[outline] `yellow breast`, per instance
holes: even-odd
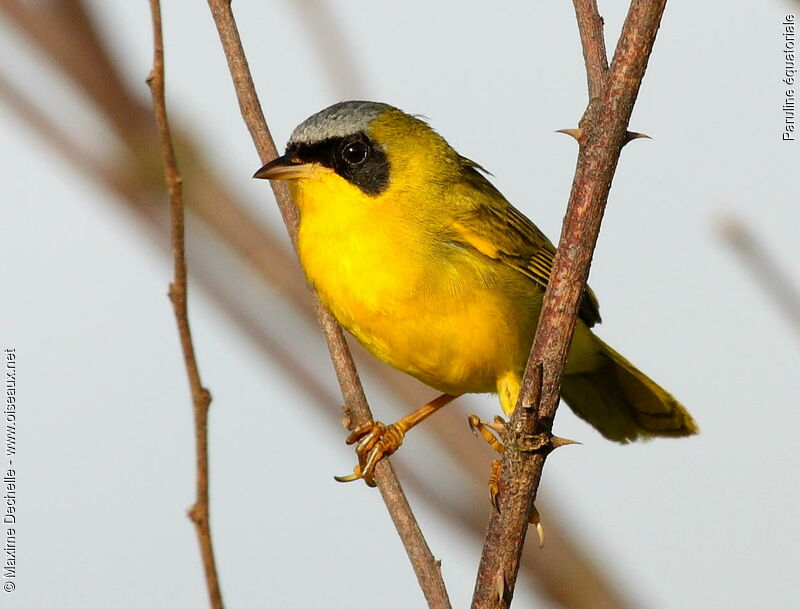
[[[377,202],[335,175],[324,180],[298,181],[292,184],[293,196],[301,212],[298,248],[301,263],[309,280],[322,301],[342,325],[378,358],[446,393],[493,392],[498,376],[519,366],[520,354],[527,350],[533,327],[519,328],[519,320],[535,320],[529,301],[511,298],[500,283],[511,282],[499,267],[490,278],[472,255],[459,248],[452,248],[431,237],[431,221],[414,213],[413,202],[399,198]]]

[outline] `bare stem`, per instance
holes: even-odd
[[[499,510],[491,515],[478,573],[472,607],[476,609],[509,607],[513,595],[521,553],[546,457],[558,444],[550,433],[558,405],[561,378],[573,332],[579,304],[585,285],[611,183],[622,148],[627,140],[627,127],[667,0],[633,0],[621,34],[606,86],[594,111],[586,114],[575,176],[557,253],[522,386],[519,402],[509,425],[500,481]],[[580,12],[595,3],[576,3],[579,27],[583,28],[589,21]],[[587,71],[595,63],[587,52]]]
[[[154,111],[162,152],[170,203],[171,235],[174,269],[174,276],[169,288],[169,295],[173,306],[193,402],[196,446],[196,500],[188,513],[195,526],[203,562],[211,609],[222,609],[223,605],[213,550],[210,527],[209,497],[208,438],[208,413],[212,395],[202,384],[194,350],[188,318],[187,299],[187,274],[185,257],[184,208],[182,196],[182,180],[178,170],[166,111],[163,46],[160,5],[159,0],[150,0],[153,28],[154,50],[154,67],[147,80],[152,92]]]
[[[582,46],[587,76],[587,82],[590,100],[601,96],[605,89],[608,73],[608,64],[603,31],[604,22],[599,13],[595,0],[573,0]]]
[[[388,461],[383,460],[376,469],[375,480],[410,559],[421,587],[430,607],[449,609],[450,605],[438,563],[431,552],[413,515],[404,494]],[[243,117],[262,162],[277,157],[277,150],[268,128],[257,96],[229,1],[223,0],[209,0],[208,4],[215,22],[226,57]],[[326,340],[345,402],[346,417],[351,427],[373,420],[347,344],[342,329],[320,303],[315,299],[316,314]],[[272,188],[292,242],[296,242],[298,219],[297,211],[290,198],[285,183],[271,182]]]

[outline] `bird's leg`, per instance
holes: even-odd
[[[474,434],[483,437],[490,447],[500,455],[504,453],[505,448],[502,441],[507,429],[507,423],[502,417],[496,416],[493,422],[483,422],[477,415],[471,414],[468,418],[469,425]],[[499,493],[499,484],[501,469],[501,460],[493,459],[488,484],[492,506],[499,511],[498,497]],[[544,546],[544,531],[538,511],[534,504],[529,523],[535,525],[540,548]]]
[[[400,447],[407,431],[427,418],[439,409],[455,399],[457,395],[443,394],[435,399],[394,423],[388,426],[378,421],[371,421],[357,427],[350,433],[346,440],[347,445],[356,444],[356,452],[359,461],[352,474],[345,476],[336,476],[335,479],[340,482],[347,482],[362,479],[370,486],[375,486],[373,477],[375,467],[380,460],[392,454]]]

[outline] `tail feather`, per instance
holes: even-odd
[[[657,436],[678,437],[692,435],[699,431],[689,412],[666,391],[635,367],[629,361],[598,338],[594,337],[600,348],[594,369],[564,376],[561,389],[562,397],[575,413],[589,423],[608,439],[624,443],[629,441]]]

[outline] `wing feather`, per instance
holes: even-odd
[[[459,213],[450,228],[455,239],[488,257],[496,260],[520,272],[543,289],[547,287],[551,275],[556,248],[542,232],[525,216],[510,204],[490,182],[477,171],[477,165],[465,159],[463,167],[463,175],[472,191],[480,193],[480,197],[470,197],[474,205]],[[588,285],[580,305],[579,316],[590,327],[601,321],[598,300]]]

